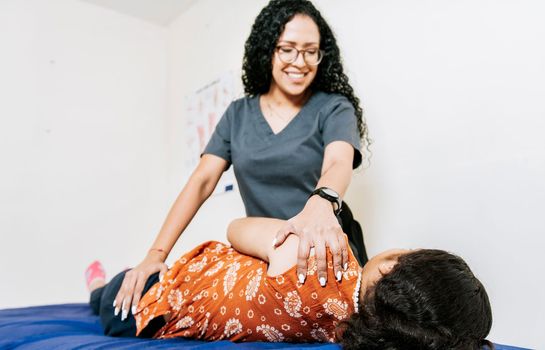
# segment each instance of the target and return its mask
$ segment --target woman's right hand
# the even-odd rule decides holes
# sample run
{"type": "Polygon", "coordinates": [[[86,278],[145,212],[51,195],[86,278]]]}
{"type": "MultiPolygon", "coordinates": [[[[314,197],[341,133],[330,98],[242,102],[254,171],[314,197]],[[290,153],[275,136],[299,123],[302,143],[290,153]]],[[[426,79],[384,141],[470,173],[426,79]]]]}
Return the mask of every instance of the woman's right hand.
{"type": "Polygon", "coordinates": [[[159,277],[161,281],[163,276],[167,272],[168,266],[162,261],[166,258],[165,253],[153,250],[151,250],[143,261],[134,268],[126,272],[124,279],[113,303],[115,317],[121,312],[121,320],[123,321],[128,317],[129,307],[133,314],[136,312],[137,306],[141,298],[143,290],[148,279],[154,273],[159,272],[159,277]]]}

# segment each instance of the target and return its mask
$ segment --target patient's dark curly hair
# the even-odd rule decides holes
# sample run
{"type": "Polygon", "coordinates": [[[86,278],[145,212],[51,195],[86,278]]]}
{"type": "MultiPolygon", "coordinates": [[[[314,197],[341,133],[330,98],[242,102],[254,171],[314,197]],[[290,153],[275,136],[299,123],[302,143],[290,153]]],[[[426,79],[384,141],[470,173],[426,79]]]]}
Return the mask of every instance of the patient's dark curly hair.
{"type": "Polygon", "coordinates": [[[419,250],[400,257],[392,272],[380,279],[374,287],[367,291],[359,313],[353,314],[350,319],[342,323],[338,329],[338,334],[344,349],[417,350],[444,350],[448,349],[463,350],[483,349],[483,345],[493,349],[493,345],[485,339],[491,329],[492,315],[488,296],[481,282],[476,278],[467,265],[461,258],[441,250],[419,250]]]}
{"type": "Polygon", "coordinates": [[[359,98],[355,96],[354,91],[343,70],[339,48],[332,30],[320,13],[309,0],[272,0],[258,15],[253,25],[252,30],[245,44],[245,51],[242,68],[243,72],[242,79],[244,86],[245,93],[250,96],[267,93],[270,87],[272,76],[272,58],[279,38],[288,22],[297,14],[307,15],[317,24],[320,34],[320,49],[324,50],[325,54],[318,68],[317,74],[310,87],[315,91],[319,90],[324,92],[341,94],[349,100],[355,109],[359,133],[365,147],[369,146],[370,142],[367,131],[367,126],[364,120],[359,98]]]}

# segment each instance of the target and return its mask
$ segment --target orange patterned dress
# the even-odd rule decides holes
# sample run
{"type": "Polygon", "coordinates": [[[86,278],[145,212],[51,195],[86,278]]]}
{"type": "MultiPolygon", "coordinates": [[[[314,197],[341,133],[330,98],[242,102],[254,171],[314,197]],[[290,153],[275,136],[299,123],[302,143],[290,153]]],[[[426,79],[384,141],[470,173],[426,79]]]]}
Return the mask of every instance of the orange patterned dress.
{"type": "Polygon", "coordinates": [[[155,317],[167,316],[168,321],[153,337],[160,338],[183,337],[208,340],[291,342],[335,342],[335,329],[339,322],[357,311],[361,276],[361,269],[351,252],[348,266],[340,283],[335,280],[331,261],[328,265],[328,284],[322,288],[316,277],[316,262],[312,256],[309,261],[308,276],[304,286],[297,281],[295,266],[279,276],[272,277],[267,275],[267,262],[242,254],[220,242],[211,241],[202,244],[180,258],[165,275],[163,281],[154,285],[142,298],[135,315],[138,335],[155,317]]]}

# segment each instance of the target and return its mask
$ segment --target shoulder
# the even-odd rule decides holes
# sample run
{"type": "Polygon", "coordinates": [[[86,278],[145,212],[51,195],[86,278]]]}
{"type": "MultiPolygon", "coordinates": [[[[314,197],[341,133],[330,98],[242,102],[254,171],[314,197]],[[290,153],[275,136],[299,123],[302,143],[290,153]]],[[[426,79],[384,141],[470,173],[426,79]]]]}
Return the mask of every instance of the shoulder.
{"type": "Polygon", "coordinates": [[[351,129],[354,123],[355,124],[357,119],[354,107],[350,101],[344,95],[333,93],[328,93],[321,91],[316,91],[313,96],[313,111],[318,118],[320,131],[330,126],[336,129],[339,123],[343,125],[349,125],[351,129]]]}
{"type": "Polygon", "coordinates": [[[255,107],[257,100],[260,97],[256,96],[245,96],[243,97],[235,100],[231,102],[228,108],[228,111],[240,113],[242,112],[245,113],[252,112],[255,107]]]}
{"type": "Polygon", "coordinates": [[[325,110],[330,111],[340,107],[345,107],[353,109],[352,103],[348,99],[348,98],[340,94],[334,93],[329,93],[321,91],[316,91],[313,96],[313,99],[315,99],[317,105],[319,105],[321,110],[325,110]]]}
{"type": "Polygon", "coordinates": [[[314,93],[313,98],[314,110],[319,117],[319,122],[322,128],[333,120],[336,121],[343,120],[352,122],[356,122],[356,117],[355,110],[351,102],[344,96],[340,94],[323,92],[324,91],[318,91],[314,93]]]}
{"type": "Polygon", "coordinates": [[[290,234],[286,239],[283,244],[276,248],[272,250],[269,254],[269,263],[268,272],[269,276],[276,276],[285,273],[293,268],[297,263],[297,259],[299,239],[297,235],[290,234]]]}
{"type": "Polygon", "coordinates": [[[250,97],[246,96],[241,98],[234,100],[230,103],[223,114],[221,122],[225,128],[229,125],[232,126],[235,121],[238,123],[242,120],[246,119],[250,114],[255,113],[256,107],[256,97],[250,97]]]}

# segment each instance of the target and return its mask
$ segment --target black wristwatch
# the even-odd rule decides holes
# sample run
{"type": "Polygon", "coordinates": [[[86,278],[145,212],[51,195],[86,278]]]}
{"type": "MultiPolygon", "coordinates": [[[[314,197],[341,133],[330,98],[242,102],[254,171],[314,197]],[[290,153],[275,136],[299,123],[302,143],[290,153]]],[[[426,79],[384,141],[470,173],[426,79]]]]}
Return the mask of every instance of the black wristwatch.
{"type": "Polygon", "coordinates": [[[314,190],[309,197],[309,198],[315,195],[319,195],[321,197],[333,203],[337,204],[337,209],[334,209],[334,214],[337,215],[341,212],[342,205],[342,201],[338,193],[332,189],[327,187],[321,187],[314,190]]]}

